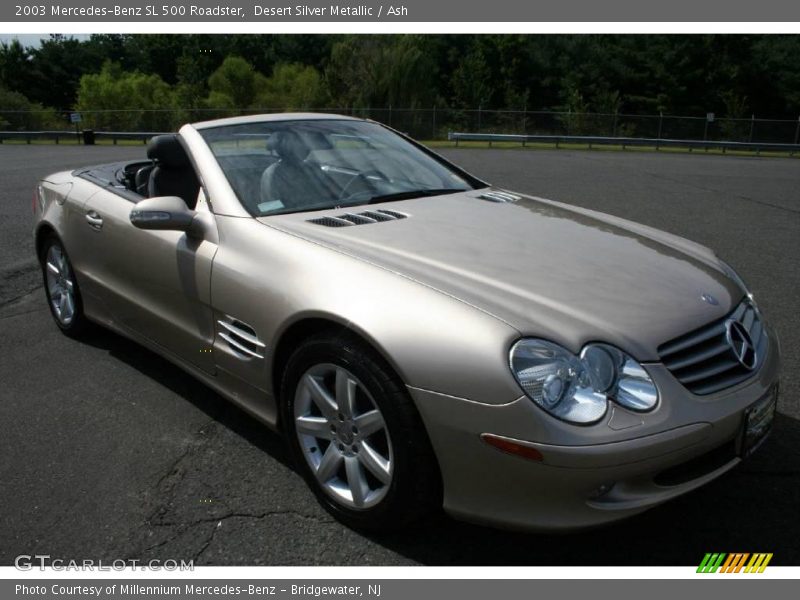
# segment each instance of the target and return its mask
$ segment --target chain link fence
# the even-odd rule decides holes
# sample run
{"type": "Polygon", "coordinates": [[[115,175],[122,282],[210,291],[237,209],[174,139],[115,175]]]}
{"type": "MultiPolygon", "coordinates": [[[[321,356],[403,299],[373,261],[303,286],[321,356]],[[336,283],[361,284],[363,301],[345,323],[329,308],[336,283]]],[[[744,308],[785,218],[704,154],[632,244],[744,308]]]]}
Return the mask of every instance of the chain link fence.
{"type": "MultiPolygon", "coordinates": [[[[440,108],[368,108],[349,107],[341,108],[302,109],[306,111],[349,115],[379,121],[420,140],[446,140],[450,131],[530,135],[595,136],[796,144],[800,143],[800,119],[717,118],[710,114],[702,116],[638,115],[516,110],[496,110],[440,108]]],[[[239,115],[280,112],[285,110],[264,107],[249,109],[211,109],[99,110],[81,111],[78,128],[120,132],[174,131],[185,123],[239,115]]],[[[0,108],[0,123],[6,124],[2,129],[21,132],[55,128],[59,122],[66,132],[71,128],[68,114],[47,113],[47,124],[42,123],[43,114],[38,111],[5,111],[0,108]]]]}

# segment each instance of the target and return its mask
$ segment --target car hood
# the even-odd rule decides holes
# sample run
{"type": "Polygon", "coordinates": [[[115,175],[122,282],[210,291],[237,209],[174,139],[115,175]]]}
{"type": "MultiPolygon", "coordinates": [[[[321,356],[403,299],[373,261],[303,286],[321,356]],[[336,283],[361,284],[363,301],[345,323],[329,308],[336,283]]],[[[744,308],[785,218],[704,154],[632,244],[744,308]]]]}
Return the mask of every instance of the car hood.
{"type": "MultiPolygon", "coordinates": [[[[744,293],[724,272],[717,257],[707,248],[670,234],[612,216],[535,197],[517,195],[505,203],[481,198],[487,190],[469,192],[321,212],[288,214],[261,218],[262,223],[371,263],[438,290],[495,316],[524,334],[553,340],[575,351],[588,341],[603,341],[617,345],[642,361],[658,360],[658,345],[729,313],[744,293]],[[330,228],[309,220],[368,210],[392,210],[408,216],[396,220],[330,228]],[[704,301],[703,295],[711,295],[712,302],[704,301]]],[[[355,289],[366,281],[350,282],[355,289]]]]}

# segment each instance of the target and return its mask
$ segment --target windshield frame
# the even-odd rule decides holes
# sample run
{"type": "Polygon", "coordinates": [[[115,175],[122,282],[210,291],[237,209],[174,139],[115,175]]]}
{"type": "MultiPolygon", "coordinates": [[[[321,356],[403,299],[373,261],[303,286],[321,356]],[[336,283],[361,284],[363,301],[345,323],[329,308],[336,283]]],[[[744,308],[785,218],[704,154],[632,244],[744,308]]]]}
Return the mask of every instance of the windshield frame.
{"type": "MultiPolygon", "coordinates": [[[[242,123],[230,122],[197,129],[221,173],[225,179],[233,197],[242,208],[253,218],[269,218],[275,216],[349,208],[369,205],[371,199],[367,198],[358,202],[343,202],[337,205],[331,205],[327,203],[323,205],[281,209],[263,213],[256,212],[245,202],[240,197],[212,146],[212,141],[207,137],[206,133],[246,124],[259,125],[279,122],[285,124],[308,122],[349,122],[366,123],[379,127],[396,136],[433,161],[443,168],[460,178],[469,187],[463,190],[451,189],[434,194],[420,193],[419,197],[431,198],[440,195],[477,190],[487,188],[490,184],[474,176],[424,145],[418,142],[406,134],[384,124],[370,119],[360,119],[331,115],[331,118],[307,118],[267,119],[242,123]]],[[[384,202],[393,202],[389,199],[384,202]]]]}

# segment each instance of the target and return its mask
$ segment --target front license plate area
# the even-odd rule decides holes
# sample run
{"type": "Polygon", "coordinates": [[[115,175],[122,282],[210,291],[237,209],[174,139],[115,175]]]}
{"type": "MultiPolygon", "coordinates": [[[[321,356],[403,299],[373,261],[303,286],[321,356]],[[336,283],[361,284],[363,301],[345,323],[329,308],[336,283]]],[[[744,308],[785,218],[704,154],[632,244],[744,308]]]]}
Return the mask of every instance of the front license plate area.
{"type": "Polygon", "coordinates": [[[777,386],[774,386],[767,394],[745,410],[744,419],[744,430],[742,440],[742,449],[741,453],[743,458],[750,456],[761,444],[767,437],[771,429],[777,405],[777,386]]]}

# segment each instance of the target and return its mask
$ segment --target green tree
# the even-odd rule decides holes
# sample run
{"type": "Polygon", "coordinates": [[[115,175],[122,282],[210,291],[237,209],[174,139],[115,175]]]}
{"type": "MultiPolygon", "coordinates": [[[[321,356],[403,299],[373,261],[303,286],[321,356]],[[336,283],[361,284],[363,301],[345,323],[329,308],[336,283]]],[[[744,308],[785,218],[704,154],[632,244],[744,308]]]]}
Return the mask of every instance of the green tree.
{"type": "Polygon", "coordinates": [[[487,60],[481,48],[474,48],[464,58],[453,73],[453,104],[465,108],[489,108],[494,88],[491,77],[491,71],[487,60]]]}
{"type": "Polygon", "coordinates": [[[65,119],[59,116],[53,109],[45,108],[40,104],[31,102],[28,98],[19,92],[8,90],[0,86],[0,129],[21,130],[42,130],[63,129],[66,124],[65,119]]]}
{"type": "Polygon", "coordinates": [[[175,117],[175,96],[172,88],[156,75],[124,71],[118,64],[107,62],[99,73],[84,75],[80,81],[76,108],[84,114],[86,125],[100,130],[163,131],[171,130],[177,125],[175,117]]]}
{"type": "Polygon", "coordinates": [[[230,56],[225,59],[220,66],[210,77],[208,82],[209,90],[208,105],[212,108],[237,109],[246,109],[255,107],[258,98],[266,89],[266,77],[260,73],[246,60],[237,56],[230,56]]]}
{"type": "Polygon", "coordinates": [[[343,107],[365,107],[386,108],[390,106],[406,108],[421,106],[431,107],[436,99],[437,66],[427,51],[425,36],[372,36],[355,35],[346,37],[332,46],[330,59],[325,70],[325,79],[333,102],[343,107]]]}
{"type": "Polygon", "coordinates": [[[259,95],[257,99],[259,107],[286,110],[304,110],[324,107],[326,103],[325,87],[320,74],[314,67],[296,64],[280,64],[275,67],[272,74],[264,83],[263,90],[259,95]]]}

